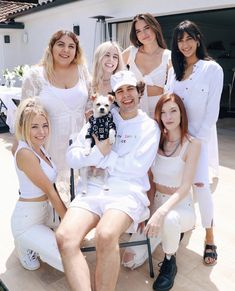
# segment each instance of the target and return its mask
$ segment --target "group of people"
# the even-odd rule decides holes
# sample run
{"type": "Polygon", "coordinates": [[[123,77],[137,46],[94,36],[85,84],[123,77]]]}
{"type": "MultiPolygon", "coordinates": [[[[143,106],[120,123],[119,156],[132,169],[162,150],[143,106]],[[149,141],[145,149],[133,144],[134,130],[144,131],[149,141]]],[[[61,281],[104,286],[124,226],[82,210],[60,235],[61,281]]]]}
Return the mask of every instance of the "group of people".
{"type": "MultiPolygon", "coordinates": [[[[119,239],[123,232],[136,232],[139,224],[148,217],[149,219],[141,234],[132,234],[131,241],[143,235],[149,236],[153,251],[161,241],[165,257],[153,286],[153,290],[168,290],[172,288],[177,271],[176,254],[183,233],[194,228],[195,218],[193,194],[199,202],[202,224],[206,231],[203,262],[210,266],[217,262],[217,255],[213,232],[214,220],[213,204],[209,181],[209,166],[217,164],[209,158],[208,151],[214,151],[218,157],[216,126],[223,83],[223,72],[221,67],[208,56],[202,35],[197,25],[187,20],[182,22],[174,29],[171,51],[167,50],[160,24],[150,13],[136,15],[133,19],[130,35],[132,45],[122,53],[118,43],[108,41],[98,46],[95,52],[93,65],[92,78],[89,74],[81,47],[75,34],[68,31],[58,31],[52,37],[40,64],[31,68],[24,80],[22,87],[22,100],[18,108],[16,120],[16,140],[13,149],[16,170],[19,180],[19,198],[12,216],[12,230],[20,262],[26,269],[35,270],[41,266],[38,258],[65,273],[71,290],[115,290],[120,266],[119,239]],[[115,104],[111,110],[116,127],[116,141],[112,146],[108,140],[100,141],[94,136],[95,144],[88,156],[85,150],[85,139],[87,128],[86,119],[92,112],[89,98],[92,94],[105,95],[110,93],[115,97],[115,104]],[[69,193],[69,167],[76,169],[87,167],[94,167],[108,170],[108,191],[93,179],[88,179],[88,192],[83,196],[79,182],[75,199],[70,204],[69,193]],[[91,283],[88,265],[80,249],[81,243],[88,232],[95,227],[96,261],[95,280],[91,283]],[[72,145],[68,147],[70,136],[74,139],[72,145]]],[[[143,264],[146,258],[146,249],[132,247],[125,250],[122,260],[125,267],[135,268],[143,264]]]]}

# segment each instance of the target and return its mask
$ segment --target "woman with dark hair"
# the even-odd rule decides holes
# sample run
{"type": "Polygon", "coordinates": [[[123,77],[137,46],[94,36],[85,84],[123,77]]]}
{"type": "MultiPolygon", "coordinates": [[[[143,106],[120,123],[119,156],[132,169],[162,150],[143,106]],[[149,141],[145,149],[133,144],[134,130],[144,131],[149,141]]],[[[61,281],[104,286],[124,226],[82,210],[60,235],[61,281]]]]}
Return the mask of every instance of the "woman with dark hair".
{"type": "Polygon", "coordinates": [[[88,99],[90,87],[90,79],[84,56],[77,37],[73,32],[61,30],[53,34],[46,49],[40,64],[32,67],[25,76],[22,87],[22,99],[37,95],[47,111],[51,120],[52,132],[48,151],[56,165],[58,171],[57,186],[65,201],[69,201],[68,196],[69,190],[67,189],[69,173],[69,169],[66,165],[65,158],[65,153],[69,142],[69,138],[72,133],[78,133],[84,124],[85,118],[85,111],[88,99]]]}
{"type": "Polygon", "coordinates": [[[176,27],[173,34],[172,49],[172,59],[173,67],[169,73],[168,82],[166,87],[169,92],[173,92],[180,95],[185,105],[189,121],[189,130],[190,134],[203,142],[197,172],[194,181],[194,192],[198,200],[201,216],[202,224],[206,231],[204,255],[204,263],[207,265],[214,265],[217,260],[217,254],[214,242],[213,228],[214,222],[213,204],[209,182],[209,165],[213,165],[215,175],[218,168],[218,148],[216,128],[216,123],[219,113],[221,93],[223,86],[223,70],[217,63],[208,56],[202,34],[196,24],[186,19],[176,27]]]}
{"type": "Polygon", "coordinates": [[[195,224],[194,204],[192,199],[191,188],[196,171],[200,150],[200,142],[188,134],[188,121],[185,108],[181,98],[172,93],[163,95],[158,102],[155,113],[155,118],[159,125],[161,131],[161,135],[159,147],[155,160],[151,168],[151,173],[152,187],[148,194],[152,207],[155,203],[155,209],[145,228],[144,232],[150,237],[157,237],[161,243],[165,256],[164,260],[161,266],[159,274],[153,285],[153,290],[168,290],[172,288],[177,270],[175,254],[179,245],[181,234],[192,229],[195,224]]]}
{"type": "Polygon", "coordinates": [[[144,81],[146,85],[145,92],[140,102],[140,108],[146,112],[150,117],[154,118],[154,112],[157,101],[159,99],[159,95],[163,94],[163,89],[166,82],[167,72],[171,64],[170,59],[172,54],[167,49],[160,25],[153,15],[147,13],[136,15],[133,19],[130,34],[130,38],[132,45],[123,52],[123,58],[124,62],[135,75],[138,81],[144,81]]]}

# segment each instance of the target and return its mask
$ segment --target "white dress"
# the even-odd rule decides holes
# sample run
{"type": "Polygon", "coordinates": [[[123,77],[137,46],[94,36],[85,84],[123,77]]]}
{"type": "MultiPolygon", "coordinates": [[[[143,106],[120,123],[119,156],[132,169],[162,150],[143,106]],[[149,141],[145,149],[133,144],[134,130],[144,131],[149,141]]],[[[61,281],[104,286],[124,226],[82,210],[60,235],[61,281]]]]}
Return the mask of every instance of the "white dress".
{"type": "Polygon", "coordinates": [[[69,171],[67,164],[66,166],[65,154],[68,147],[69,141],[71,134],[78,133],[84,124],[85,120],[85,111],[88,101],[88,97],[90,86],[90,80],[88,71],[84,65],[79,65],[78,68],[79,81],[73,88],[67,89],[63,89],[57,88],[51,85],[48,80],[45,79],[42,66],[35,66],[30,69],[23,82],[22,89],[22,99],[29,97],[38,96],[49,115],[51,126],[51,134],[48,151],[56,165],[58,172],[57,187],[60,183],[59,192],[68,192],[67,188],[69,171]]]}
{"type": "MultiPolygon", "coordinates": [[[[138,53],[138,48],[132,46],[130,52],[128,60],[128,64],[130,67],[130,71],[132,71],[135,75],[138,81],[144,81],[146,85],[153,86],[155,86],[154,85],[159,87],[164,88],[166,82],[168,66],[171,59],[171,53],[172,52],[167,49],[165,49],[162,56],[162,60],[160,65],[153,70],[148,74],[144,76],[138,67],[135,62],[137,51],[138,53]]],[[[154,96],[148,97],[145,89],[144,95],[141,97],[140,102],[140,108],[145,112],[152,118],[154,117],[154,113],[157,102],[159,98],[159,96],[154,96]]]]}
{"type": "Polygon", "coordinates": [[[191,135],[201,140],[202,144],[201,153],[197,172],[195,182],[202,182],[207,183],[209,182],[208,171],[208,166],[211,166],[213,171],[211,173],[214,177],[218,177],[218,147],[216,127],[216,123],[218,118],[220,106],[220,101],[223,85],[223,69],[214,61],[200,60],[194,65],[192,74],[190,75],[188,79],[181,81],[176,81],[173,68],[170,69],[166,87],[167,91],[174,92],[182,98],[186,109],[189,123],[189,131],[191,135]]]}

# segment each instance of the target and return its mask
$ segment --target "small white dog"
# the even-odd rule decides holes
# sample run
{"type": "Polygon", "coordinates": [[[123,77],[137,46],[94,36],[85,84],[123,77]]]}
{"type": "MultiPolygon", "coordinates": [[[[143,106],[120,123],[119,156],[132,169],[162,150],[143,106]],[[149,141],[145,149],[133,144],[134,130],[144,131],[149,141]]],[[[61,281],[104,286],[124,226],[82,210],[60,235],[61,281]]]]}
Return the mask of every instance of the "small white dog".
{"type": "MultiPolygon", "coordinates": [[[[101,95],[92,95],[91,99],[93,103],[93,115],[89,119],[89,127],[86,135],[85,150],[85,155],[89,155],[92,147],[95,145],[95,141],[92,135],[95,134],[99,140],[104,140],[109,138],[110,144],[115,144],[116,129],[110,109],[114,101],[114,96],[110,95],[105,96],[101,95]]],[[[107,183],[108,173],[106,169],[102,171],[92,167],[92,177],[100,176],[100,172],[102,172],[103,176],[104,190],[109,190],[107,183]]],[[[80,173],[82,180],[82,194],[86,194],[87,192],[88,168],[81,168],[80,173]]]]}

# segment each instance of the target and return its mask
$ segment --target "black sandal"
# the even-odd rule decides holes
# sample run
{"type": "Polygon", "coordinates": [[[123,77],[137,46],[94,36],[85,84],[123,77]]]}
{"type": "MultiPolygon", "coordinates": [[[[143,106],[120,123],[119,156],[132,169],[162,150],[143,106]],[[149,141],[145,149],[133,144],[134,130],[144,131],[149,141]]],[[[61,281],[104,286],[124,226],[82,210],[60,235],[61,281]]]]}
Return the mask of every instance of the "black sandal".
{"type": "Polygon", "coordinates": [[[203,259],[204,264],[208,266],[212,266],[216,264],[217,262],[217,255],[218,257],[216,250],[218,248],[214,245],[205,244],[203,259]],[[210,258],[214,260],[213,261],[209,263],[208,264],[205,260],[206,258],[210,258]]]}

